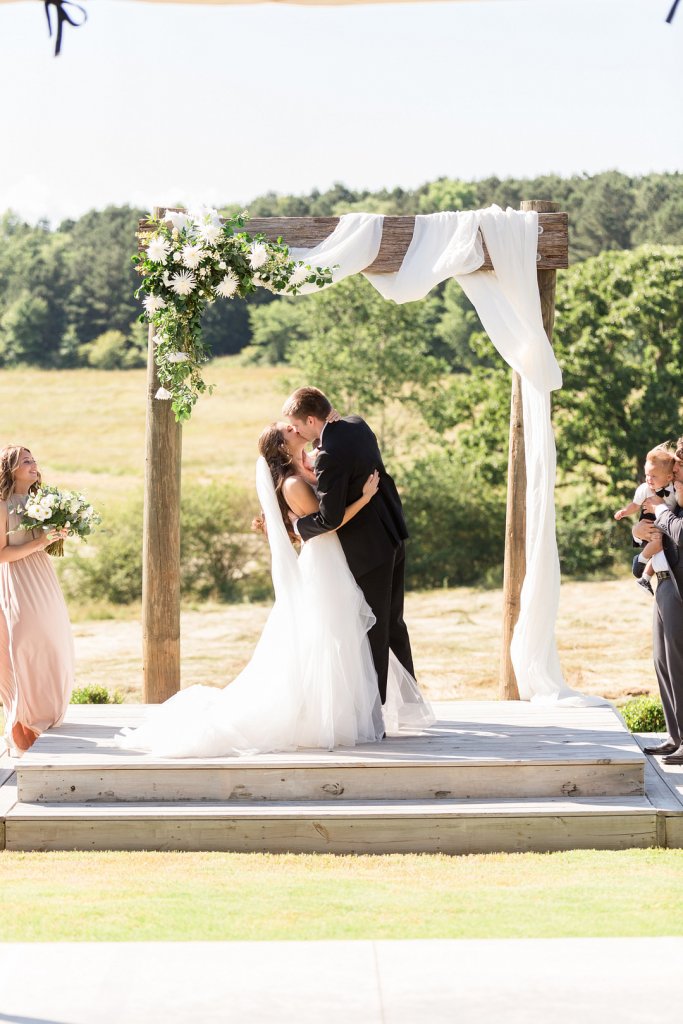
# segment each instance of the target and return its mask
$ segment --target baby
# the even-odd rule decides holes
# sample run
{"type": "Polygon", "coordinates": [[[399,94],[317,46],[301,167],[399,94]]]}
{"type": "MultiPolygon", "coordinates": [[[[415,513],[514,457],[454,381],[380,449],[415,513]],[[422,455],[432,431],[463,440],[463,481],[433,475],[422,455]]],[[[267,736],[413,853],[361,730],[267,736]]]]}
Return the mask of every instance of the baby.
{"type": "MultiPolygon", "coordinates": [[[[637,487],[632,502],[614,514],[614,519],[619,520],[640,510],[640,519],[654,520],[654,515],[642,511],[643,502],[649,497],[657,496],[663,499],[666,505],[673,511],[677,506],[676,494],[673,484],[674,455],[670,449],[664,446],[659,446],[647,453],[645,465],[645,482],[637,487]]],[[[647,590],[654,596],[651,580],[654,571],[650,562],[651,556],[662,549],[661,539],[658,538],[647,543],[633,562],[633,571],[637,584],[647,590]]]]}

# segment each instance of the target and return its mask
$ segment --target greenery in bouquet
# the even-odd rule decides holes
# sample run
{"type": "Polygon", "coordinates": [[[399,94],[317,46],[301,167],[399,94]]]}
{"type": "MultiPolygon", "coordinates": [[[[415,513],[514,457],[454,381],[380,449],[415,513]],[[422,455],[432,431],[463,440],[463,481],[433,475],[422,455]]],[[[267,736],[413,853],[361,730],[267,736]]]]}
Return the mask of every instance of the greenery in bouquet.
{"type": "MultiPolygon", "coordinates": [[[[81,493],[70,491],[61,491],[55,487],[43,485],[29,495],[18,529],[28,531],[36,529],[65,531],[67,536],[87,537],[101,521],[101,517],[81,493]]],[[[60,557],[64,554],[62,538],[45,548],[48,554],[60,557]]]]}
{"type": "Polygon", "coordinates": [[[160,386],[155,395],[158,400],[170,400],[178,422],[188,419],[200,394],[212,388],[204,382],[201,368],[211,355],[201,338],[201,318],[207,304],[219,299],[246,297],[259,286],[280,294],[296,294],[307,286],[320,288],[332,282],[332,269],[311,266],[292,258],[288,247],[279,239],[273,243],[260,234],[252,236],[244,230],[244,214],[222,220],[215,209],[202,207],[189,213],[166,210],[154,223],[155,227],[144,252],[131,257],[143,279],[135,297],[143,296],[144,313],[139,318],[154,325],[155,358],[160,386]]]}

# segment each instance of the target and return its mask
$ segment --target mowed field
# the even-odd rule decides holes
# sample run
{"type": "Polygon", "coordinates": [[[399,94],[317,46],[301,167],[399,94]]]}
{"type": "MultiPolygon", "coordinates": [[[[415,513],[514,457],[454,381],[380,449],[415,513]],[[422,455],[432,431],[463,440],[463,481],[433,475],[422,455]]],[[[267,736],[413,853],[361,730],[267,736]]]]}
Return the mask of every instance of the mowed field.
{"type": "MultiPolygon", "coordinates": [[[[5,369],[0,377],[0,442],[18,442],[32,448],[47,482],[83,490],[104,511],[133,496],[143,495],[146,371],[59,370],[5,369]]],[[[214,361],[205,373],[208,382],[217,385],[214,394],[199,401],[191,421],[183,427],[183,482],[186,487],[196,483],[227,479],[252,483],[257,455],[256,442],[263,427],[278,417],[285,396],[282,371],[266,367],[242,367],[233,357],[214,361]]]]}
{"type": "MultiPolygon", "coordinates": [[[[142,495],[144,462],[145,372],[13,370],[0,375],[0,441],[17,441],[32,448],[47,481],[84,490],[103,512],[110,528],[115,528],[117,505],[142,495]]],[[[563,585],[558,630],[559,651],[568,684],[619,701],[635,694],[656,692],[649,637],[653,601],[628,578],[596,582],[568,582],[563,585]]],[[[455,589],[408,594],[406,614],[413,640],[418,676],[433,699],[491,698],[497,695],[502,598],[499,590],[455,589]]],[[[201,400],[190,423],[183,428],[183,487],[187,489],[210,480],[234,480],[250,486],[256,457],[256,440],[263,426],[277,418],[285,392],[282,370],[241,366],[235,358],[216,360],[207,370],[207,380],[218,385],[214,394],[201,400]]],[[[187,606],[182,615],[183,685],[201,682],[224,686],[246,663],[269,609],[263,605],[187,606]]],[[[99,682],[120,690],[128,700],[141,700],[141,635],[138,606],[116,610],[114,618],[101,618],[103,609],[74,608],[79,685],[99,682]]]]}

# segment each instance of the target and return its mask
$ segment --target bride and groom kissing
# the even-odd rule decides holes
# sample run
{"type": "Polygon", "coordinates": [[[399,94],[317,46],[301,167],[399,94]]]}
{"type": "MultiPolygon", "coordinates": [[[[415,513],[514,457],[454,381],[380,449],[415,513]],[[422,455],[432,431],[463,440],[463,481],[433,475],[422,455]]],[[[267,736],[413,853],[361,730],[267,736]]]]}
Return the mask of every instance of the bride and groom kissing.
{"type": "Polygon", "coordinates": [[[144,725],[118,738],[119,745],[171,757],[240,756],[301,748],[331,748],[381,740],[387,734],[428,727],[435,720],[415,681],[409,635],[403,617],[406,526],[398,490],[385,468],[374,433],[360,416],[338,417],[324,394],[315,387],[298,388],[283,406],[283,420],[269,426],[260,435],[255,484],[263,515],[255,522],[268,537],[275,602],[248,665],[228,686],[188,686],[158,708],[150,708],[144,725]]]}

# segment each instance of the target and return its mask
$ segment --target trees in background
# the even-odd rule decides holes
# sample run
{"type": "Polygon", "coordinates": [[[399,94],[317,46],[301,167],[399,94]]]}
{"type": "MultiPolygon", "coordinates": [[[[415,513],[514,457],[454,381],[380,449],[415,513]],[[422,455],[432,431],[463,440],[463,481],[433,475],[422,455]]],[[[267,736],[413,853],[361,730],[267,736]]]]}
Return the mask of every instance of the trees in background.
{"type": "MultiPolygon", "coordinates": [[[[76,221],[66,221],[53,231],[47,224],[27,225],[8,212],[0,220],[0,365],[30,364],[54,367],[91,364],[104,347],[119,367],[139,364],[144,358],[136,325],[139,309],[133,295],[138,282],[130,261],[141,210],[113,206],[101,211],[92,211],[76,221]],[[116,347],[97,339],[113,330],[127,339],[116,347]]],[[[653,174],[635,179],[616,172],[566,178],[549,175],[531,179],[485,179],[474,183],[444,177],[413,190],[353,191],[338,183],[325,192],[314,191],[308,196],[263,195],[248,204],[253,216],[335,215],[354,210],[366,210],[395,215],[481,207],[494,203],[516,207],[524,197],[552,197],[570,214],[570,241],[572,261],[582,260],[608,250],[628,249],[644,243],[683,244],[683,174],[653,174]]],[[[271,361],[283,358],[287,344],[285,333],[272,343],[263,341],[267,321],[277,334],[279,314],[260,320],[250,313],[271,304],[274,297],[260,290],[247,305],[243,300],[214,304],[206,313],[204,328],[206,341],[216,355],[237,353],[251,344],[271,361]]],[[[471,362],[470,348],[477,326],[447,287],[436,295],[444,305],[439,335],[444,345],[457,353],[464,369],[471,362]]]]}

